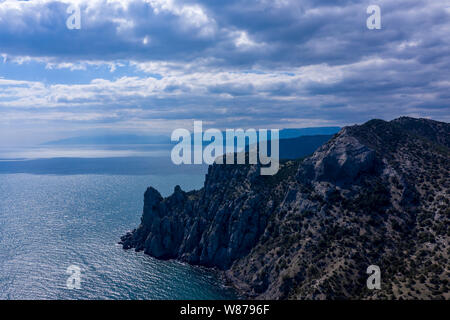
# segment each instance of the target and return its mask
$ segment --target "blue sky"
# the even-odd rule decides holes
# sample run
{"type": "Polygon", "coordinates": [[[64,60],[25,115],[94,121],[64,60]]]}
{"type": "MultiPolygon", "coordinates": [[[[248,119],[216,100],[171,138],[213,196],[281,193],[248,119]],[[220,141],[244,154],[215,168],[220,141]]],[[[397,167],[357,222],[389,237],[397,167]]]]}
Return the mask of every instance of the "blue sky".
{"type": "Polygon", "coordinates": [[[272,0],[182,1],[170,0],[10,1],[0,1],[0,144],[24,144],[101,132],[166,133],[176,128],[192,128],[193,120],[203,120],[206,126],[221,128],[276,128],[344,125],[364,122],[372,118],[390,119],[404,115],[450,121],[450,2],[439,0],[373,0],[367,1],[345,0],[272,0]],[[373,3],[381,7],[382,30],[369,30],[366,26],[366,8],[373,3]],[[71,3],[78,4],[81,14],[81,30],[70,30],[66,27],[67,9],[71,3]]]}

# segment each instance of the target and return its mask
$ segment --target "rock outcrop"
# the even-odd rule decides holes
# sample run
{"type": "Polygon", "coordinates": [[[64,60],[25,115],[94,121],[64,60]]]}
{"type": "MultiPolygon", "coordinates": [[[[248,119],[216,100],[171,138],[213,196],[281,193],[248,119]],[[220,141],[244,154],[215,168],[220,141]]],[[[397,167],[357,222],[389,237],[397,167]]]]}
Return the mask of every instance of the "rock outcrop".
{"type": "Polygon", "coordinates": [[[265,196],[254,187],[260,183],[261,177],[256,166],[232,165],[220,165],[214,164],[209,168],[203,190],[191,192],[183,192],[179,186],[175,187],[174,194],[164,200],[154,188],[147,188],[144,199],[144,209],[141,224],[136,230],[121,238],[125,249],[133,247],[155,257],[165,259],[176,258],[194,264],[227,269],[237,259],[241,258],[252,249],[265,229],[268,218],[277,204],[281,201],[282,193],[265,196]],[[271,202],[268,197],[273,198],[271,202]]]}
{"type": "Polygon", "coordinates": [[[361,126],[346,127],[308,158],[283,162],[279,171],[275,176],[260,176],[256,165],[211,165],[203,188],[198,191],[184,192],[177,186],[172,195],[164,199],[157,190],[150,188],[145,193],[143,214],[140,227],[121,238],[124,248],[134,248],[161,259],[177,259],[191,263],[221,269],[231,282],[248,297],[284,299],[367,298],[449,298],[448,282],[450,162],[450,124],[422,119],[401,118],[391,121],[373,120],[361,126]],[[378,265],[382,273],[382,290],[369,291],[366,286],[366,270],[369,265],[378,265]]]}

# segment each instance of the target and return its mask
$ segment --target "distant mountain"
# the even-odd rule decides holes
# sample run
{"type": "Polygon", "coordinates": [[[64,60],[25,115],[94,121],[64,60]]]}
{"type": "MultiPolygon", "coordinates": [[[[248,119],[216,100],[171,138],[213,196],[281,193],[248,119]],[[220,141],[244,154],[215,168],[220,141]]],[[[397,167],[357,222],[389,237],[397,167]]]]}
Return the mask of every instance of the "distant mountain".
{"type": "Polygon", "coordinates": [[[83,136],[75,137],[52,141],[47,142],[42,145],[114,145],[121,144],[125,145],[142,144],[171,144],[170,136],[161,135],[149,136],[140,135],[124,134],[119,135],[105,135],[87,136],[83,136]]]}
{"type": "Polygon", "coordinates": [[[280,139],[287,139],[296,138],[302,136],[324,135],[333,135],[337,133],[338,133],[341,128],[339,127],[309,127],[311,128],[289,129],[284,129],[280,130],[280,139]]]}
{"type": "MultiPolygon", "coordinates": [[[[167,152],[167,157],[157,159],[153,157],[89,158],[63,157],[44,159],[10,159],[6,159],[0,162],[0,173],[27,173],[50,174],[148,174],[155,172],[155,168],[160,168],[164,163],[168,164],[164,170],[169,172],[186,169],[191,170],[185,166],[178,167],[170,163],[170,150],[177,142],[170,141],[170,137],[161,135],[157,136],[142,136],[129,134],[125,135],[82,136],[47,142],[43,146],[84,146],[88,147],[97,146],[108,146],[108,149],[123,148],[133,150],[150,151],[158,147],[162,151],[167,152]]],[[[327,132],[334,130],[329,128],[286,129],[280,131],[280,137],[289,137],[304,134],[304,136],[293,138],[280,138],[280,159],[295,159],[312,154],[315,150],[330,139],[333,135],[307,135],[314,132],[327,132]]],[[[210,141],[203,141],[203,147],[209,145],[210,141]]]]}
{"type": "MultiPolygon", "coordinates": [[[[175,144],[171,140],[169,135],[144,135],[122,134],[115,135],[103,135],[81,136],[46,142],[42,145],[115,145],[120,144],[124,145],[143,144],[175,144]]],[[[338,127],[311,127],[313,128],[290,129],[281,129],[279,135],[280,139],[289,139],[302,136],[323,135],[331,135],[337,133],[340,128],[338,127]]],[[[204,142],[204,146],[208,144],[208,142],[204,142]]]]}
{"type": "Polygon", "coordinates": [[[213,165],[209,167],[204,186],[200,191],[184,192],[177,186],[171,196],[164,198],[151,186],[145,193],[142,219],[139,228],[121,238],[124,249],[135,248],[160,259],[178,259],[189,263],[222,269],[229,281],[247,297],[266,299],[450,299],[448,255],[450,239],[450,124],[424,119],[401,118],[391,121],[373,120],[358,126],[346,127],[311,155],[303,159],[284,162],[275,176],[261,176],[256,165],[213,165]],[[366,285],[369,265],[377,265],[381,271],[381,290],[369,290],[366,285]]]}
{"type": "MultiPolygon", "coordinates": [[[[132,156],[122,157],[85,158],[65,157],[59,157],[44,159],[0,159],[0,173],[22,173],[45,174],[140,174],[171,173],[187,171],[192,172],[198,172],[202,174],[206,171],[204,166],[177,166],[172,163],[170,159],[170,145],[165,145],[169,148],[163,148],[155,145],[149,146],[144,146],[136,144],[131,146],[127,145],[126,149],[139,150],[144,147],[144,150],[155,147],[165,151],[167,155],[164,157],[141,157],[132,156]]],[[[319,136],[306,136],[297,138],[280,140],[280,159],[295,159],[312,154],[316,149],[333,137],[330,135],[321,135],[319,136]]],[[[120,147],[118,144],[114,147],[120,147]]]]}

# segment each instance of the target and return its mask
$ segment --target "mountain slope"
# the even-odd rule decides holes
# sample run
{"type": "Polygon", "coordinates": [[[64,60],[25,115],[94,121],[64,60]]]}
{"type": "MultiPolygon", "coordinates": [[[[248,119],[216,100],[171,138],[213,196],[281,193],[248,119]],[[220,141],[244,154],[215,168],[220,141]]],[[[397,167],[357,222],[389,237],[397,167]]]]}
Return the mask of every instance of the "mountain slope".
{"type": "Polygon", "coordinates": [[[293,299],[382,298],[449,298],[449,272],[448,267],[450,167],[450,124],[424,119],[400,118],[392,121],[372,120],[363,125],[344,128],[311,156],[301,160],[284,162],[275,176],[260,176],[256,165],[210,165],[203,190],[186,193],[177,187],[173,195],[164,200],[155,189],[149,188],[145,195],[144,210],[141,225],[135,230],[122,238],[123,248],[136,248],[158,258],[174,258],[193,263],[222,269],[230,281],[247,296],[257,298],[293,299]],[[377,264],[381,270],[381,290],[370,291],[366,287],[366,267],[377,264]]]}

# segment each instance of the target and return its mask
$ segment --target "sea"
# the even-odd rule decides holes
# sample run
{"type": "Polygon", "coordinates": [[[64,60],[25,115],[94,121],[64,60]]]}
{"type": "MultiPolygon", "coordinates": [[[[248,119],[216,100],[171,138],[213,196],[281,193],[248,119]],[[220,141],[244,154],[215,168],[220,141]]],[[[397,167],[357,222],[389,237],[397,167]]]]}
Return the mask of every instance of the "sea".
{"type": "Polygon", "coordinates": [[[143,204],[143,195],[147,187],[153,186],[164,196],[170,195],[177,184],[185,191],[202,188],[207,166],[192,166],[184,168],[174,166],[163,150],[159,152],[121,148],[91,148],[78,150],[72,146],[69,150],[53,150],[49,147],[21,150],[0,150],[0,299],[108,299],[148,299],[234,299],[239,298],[234,290],[223,283],[217,271],[190,265],[173,260],[162,261],[133,250],[124,250],[118,243],[121,236],[139,225],[143,204]]]}

